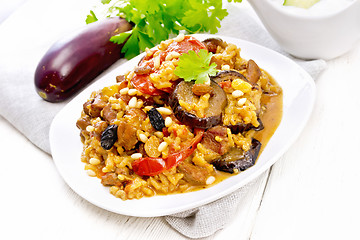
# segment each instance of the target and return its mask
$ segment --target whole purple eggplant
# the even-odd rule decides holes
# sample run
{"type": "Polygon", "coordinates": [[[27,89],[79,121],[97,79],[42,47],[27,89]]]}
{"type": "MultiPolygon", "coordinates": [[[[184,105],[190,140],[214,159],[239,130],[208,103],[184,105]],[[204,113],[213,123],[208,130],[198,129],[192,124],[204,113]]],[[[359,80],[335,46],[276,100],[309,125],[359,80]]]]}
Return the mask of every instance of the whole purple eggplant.
{"type": "Polygon", "coordinates": [[[35,72],[35,85],[37,93],[45,100],[51,102],[58,102],[66,100],[90,82],[102,72],[118,60],[121,56],[121,52],[122,46],[108,41],[114,35],[131,30],[131,24],[124,19],[117,17],[112,18],[107,18],[87,25],[71,35],[60,40],[53,45],[49,49],[40,61],[35,72]]]}

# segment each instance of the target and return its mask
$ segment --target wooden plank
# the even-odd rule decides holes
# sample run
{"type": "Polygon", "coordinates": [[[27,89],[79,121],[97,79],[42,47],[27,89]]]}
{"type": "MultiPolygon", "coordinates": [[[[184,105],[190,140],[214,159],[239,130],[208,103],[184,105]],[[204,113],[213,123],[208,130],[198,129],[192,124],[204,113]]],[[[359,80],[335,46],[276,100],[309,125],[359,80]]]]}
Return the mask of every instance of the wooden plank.
{"type": "Polygon", "coordinates": [[[237,209],[234,210],[234,215],[230,222],[226,228],[216,233],[213,237],[208,239],[216,239],[239,240],[248,240],[254,226],[255,220],[257,216],[258,211],[268,179],[269,174],[270,170],[268,170],[260,175],[249,188],[243,199],[237,209]]]}
{"type": "MultiPolygon", "coordinates": [[[[9,136],[1,141],[2,149],[6,149],[2,157],[4,169],[0,175],[0,185],[3,190],[0,209],[1,215],[1,223],[6,227],[1,231],[0,236],[13,236],[9,239],[35,238],[40,239],[155,239],[188,239],[175,230],[162,218],[142,218],[130,217],[113,213],[97,207],[83,199],[70,189],[58,173],[52,161],[51,157],[36,148],[4,119],[0,117],[0,130],[3,136],[9,136]],[[20,225],[23,231],[17,230],[20,225]]],[[[247,239],[253,227],[253,221],[256,215],[267,179],[268,171],[256,179],[244,198],[243,202],[234,211],[234,215],[229,224],[226,228],[205,239],[247,239]]]]}
{"type": "Polygon", "coordinates": [[[360,193],[358,185],[360,181],[360,159],[359,155],[360,137],[360,116],[359,112],[360,106],[360,96],[359,91],[360,85],[358,69],[360,65],[360,43],[352,53],[328,63],[328,68],[316,82],[318,95],[314,111],[309,122],[302,135],[280,161],[274,165],[251,237],[252,240],[273,239],[360,239],[360,231],[358,227],[360,222],[360,193]]]}

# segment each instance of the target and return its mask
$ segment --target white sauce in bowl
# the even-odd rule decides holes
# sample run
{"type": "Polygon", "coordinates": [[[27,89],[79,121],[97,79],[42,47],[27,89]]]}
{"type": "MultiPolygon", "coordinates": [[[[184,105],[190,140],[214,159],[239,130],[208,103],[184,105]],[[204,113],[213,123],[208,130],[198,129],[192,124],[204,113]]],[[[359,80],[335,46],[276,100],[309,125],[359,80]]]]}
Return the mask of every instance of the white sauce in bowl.
{"type": "Polygon", "coordinates": [[[283,6],[284,0],[268,0],[272,3],[283,9],[290,13],[307,16],[315,16],[331,14],[342,10],[347,7],[355,1],[358,1],[356,0],[321,0],[309,8],[307,9],[291,6],[283,6]]]}

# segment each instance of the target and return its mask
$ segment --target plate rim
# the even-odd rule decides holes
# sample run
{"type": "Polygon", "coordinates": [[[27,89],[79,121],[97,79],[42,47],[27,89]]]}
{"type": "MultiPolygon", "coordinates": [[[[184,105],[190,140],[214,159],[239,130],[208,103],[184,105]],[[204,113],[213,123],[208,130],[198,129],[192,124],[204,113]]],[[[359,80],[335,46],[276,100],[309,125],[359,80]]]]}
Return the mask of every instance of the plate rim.
{"type": "MultiPolygon", "coordinates": [[[[56,125],[59,119],[73,102],[80,99],[84,92],[89,92],[89,89],[98,90],[93,88],[97,85],[107,86],[105,82],[100,84],[101,79],[107,77],[107,74],[98,78],[84,89],[59,111],[54,118],[51,124],[49,133],[50,147],[53,159],[58,172],[69,187],[77,194],[89,202],[99,207],[115,213],[131,216],[140,217],[155,217],[168,215],[177,213],[198,207],[215,201],[239,189],[251,181],[258,177],[268,169],[284,154],[300,135],[309,120],[314,107],[316,96],[316,86],[312,77],[303,69],[291,59],[273,50],[249,41],[238,38],[231,37],[215,34],[193,34],[193,36],[201,40],[211,37],[216,37],[221,38],[230,43],[239,42],[245,43],[261,50],[273,54],[283,60],[297,66],[297,69],[303,74],[305,81],[310,87],[311,97],[309,100],[309,105],[306,112],[307,114],[302,122],[302,125],[297,128],[297,133],[291,135],[291,140],[287,141],[286,146],[281,148],[275,155],[268,160],[264,164],[249,175],[249,171],[248,170],[241,173],[247,175],[241,182],[224,190],[219,194],[199,200],[196,203],[183,205],[169,209],[156,212],[149,211],[140,213],[138,212],[133,213],[120,209],[107,206],[96,200],[88,197],[83,190],[79,189],[64,171],[61,161],[56,154],[57,154],[57,150],[54,151],[54,137],[56,125]],[[97,81],[99,84],[95,84],[97,81]]],[[[142,56],[140,55],[118,66],[130,66],[127,68],[131,68],[131,63],[138,61],[136,60],[142,56]]],[[[180,194],[173,194],[162,196],[155,196],[150,198],[162,198],[170,196],[184,196],[191,193],[182,193],[180,194]]],[[[125,202],[124,201],[111,195],[107,190],[107,194],[121,203],[125,202]]],[[[142,201],[142,199],[125,200],[135,202],[142,201]]],[[[110,69],[109,73],[114,71],[118,68],[110,69]]],[[[80,156],[76,159],[83,164],[80,160],[80,156]]],[[[215,187],[217,185],[206,188],[208,189],[215,187]]],[[[111,84],[115,84],[113,78],[111,84]]],[[[207,190],[203,189],[195,192],[207,190]]],[[[241,48],[237,43],[235,45],[241,48]]],[[[85,173],[85,169],[81,170],[85,173]]]]}

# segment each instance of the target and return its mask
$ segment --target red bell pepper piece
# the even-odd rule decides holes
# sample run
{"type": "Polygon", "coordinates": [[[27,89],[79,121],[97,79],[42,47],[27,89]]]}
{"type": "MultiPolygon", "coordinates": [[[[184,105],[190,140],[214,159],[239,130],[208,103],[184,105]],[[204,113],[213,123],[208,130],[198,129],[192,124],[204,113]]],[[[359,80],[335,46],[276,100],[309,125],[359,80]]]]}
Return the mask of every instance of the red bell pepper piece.
{"type": "MultiPolygon", "coordinates": [[[[175,86],[169,87],[170,88],[157,89],[151,81],[149,75],[149,74],[157,71],[154,68],[154,58],[152,57],[145,56],[138,65],[143,66],[147,66],[151,68],[151,72],[147,74],[140,75],[136,74],[134,76],[131,80],[131,82],[136,89],[143,93],[148,94],[153,96],[157,95],[161,95],[165,93],[171,93],[175,86]]],[[[191,50],[198,52],[201,49],[206,49],[206,46],[201,42],[193,37],[189,36],[185,36],[184,40],[180,42],[175,41],[171,43],[165,51],[160,54],[160,60],[161,62],[165,60],[167,53],[175,51],[181,54],[186,53],[191,50]]]]}
{"type": "Polygon", "coordinates": [[[141,176],[153,176],[158,174],[164,171],[176,166],[192,154],[196,148],[197,145],[201,140],[203,136],[204,130],[200,129],[195,130],[196,135],[191,141],[188,146],[181,150],[177,152],[170,154],[166,159],[160,158],[148,157],[144,158],[140,158],[134,161],[132,164],[133,169],[135,173],[141,176]]]}
{"type": "Polygon", "coordinates": [[[132,164],[133,169],[135,173],[141,176],[145,175],[146,176],[153,176],[159,174],[165,170],[166,170],[166,163],[165,159],[161,158],[148,157],[144,158],[140,158],[134,161],[132,164]]]}

